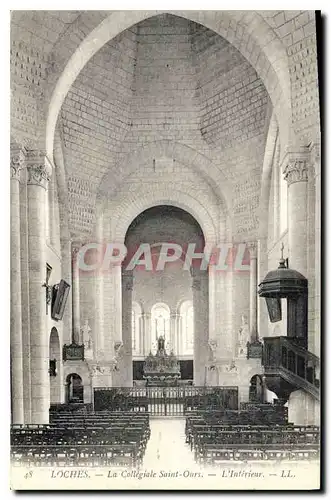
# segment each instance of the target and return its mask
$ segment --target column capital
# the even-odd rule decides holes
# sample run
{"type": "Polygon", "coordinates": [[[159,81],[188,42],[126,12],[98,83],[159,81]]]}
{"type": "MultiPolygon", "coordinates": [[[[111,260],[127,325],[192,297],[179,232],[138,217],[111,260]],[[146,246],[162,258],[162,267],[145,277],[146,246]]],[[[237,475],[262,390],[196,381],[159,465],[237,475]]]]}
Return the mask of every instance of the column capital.
{"type": "Polygon", "coordinates": [[[309,149],[306,147],[295,151],[288,151],[286,152],[282,162],[282,165],[284,177],[288,184],[289,185],[298,182],[308,182],[309,153],[309,149]]]}
{"type": "Polygon", "coordinates": [[[36,185],[46,189],[48,183],[51,177],[52,171],[52,166],[44,153],[39,151],[29,151],[26,158],[27,168],[28,177],[27,182],[28,185],[36,185]]]}
{"type": "Polygon", "coordinates": [[[15,180],[20,181],[20,174],[25,165],[25,157],[24,153],[22,149],[15,148],[11,148],[10,162],[11,178],[11,179],[15,180]]]}
{"type": "Polygon", "coordinates": [[[79,251],[83,245],[83,243],[78,241],[71,241],[71,252],[74,257],[79,251]]]}
{"type": "Polygon", "coordinates": [[[248,249],[250,254],[250,258],[257,258],[257,247],[258,249],[257,241],[250,241],[246,243],[248,249]]]}

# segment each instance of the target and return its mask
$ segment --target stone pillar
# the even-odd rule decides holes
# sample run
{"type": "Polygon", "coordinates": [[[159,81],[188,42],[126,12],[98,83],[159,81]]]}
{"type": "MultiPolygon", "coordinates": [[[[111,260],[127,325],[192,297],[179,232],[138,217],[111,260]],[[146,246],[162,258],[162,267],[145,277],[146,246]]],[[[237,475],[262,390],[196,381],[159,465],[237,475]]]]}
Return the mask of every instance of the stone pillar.
{"type": "Polygon", "coordinates": [[[174,353],[174,354],[178,355],[178,341],[177,320],[177,313],[173,311],[170,315],[170,341],[171,349],[174,353]]]}
{"type": "Polygon", "coordinates": [[[208,318],[209,314],[208,309],[208,271],[203,272],[198,269],[193,268],[191,269],[192,277],[193,306],[194,310],[194,386],[203,386],[206,381],[206,372],[208,361],[208,337],[209,333],[208,318]]]}
{"type": "Polygon", "coordinates": [[[73,310],[72,301],[72,265],[71,244],[71,240],[66,236],[62,236],[60,240],[61,250],[61,267],[62,277],[67,283],[71,284],[71,289],[67,299],[67,303],[64,311],[63,318],[63,344],[70,344],[72,341],[73,310]]]}
{"type": "Polygon", "coordinates": [[[10,266],[10,291],[11,299],[10,316],[11,326],[10,345],[11,367],[11,412],[13,424],[21,424],[25,423],[24,413],[23,372],[23,351],[21,297],[21,260],[20,237],[20,177],[24,162],[24,156],[22,151],[11,150],[11,180],[10,184],[11,190],[10,225],[11,235],[11,244],[10,253],[11,257],[10,266]]]}
{"type": "Polygon", "coordinates": [[[132,300],[133,278],[133,271],[122,271],[122,332],[123,352],[122,359],[123,373],[122,380],[123,386],[131,387],[133,382],[132,357],[132,300]]]}
{"type": "Polygon", "coordinates": [[[185,352],[185,347],[182,330],[182,318],[180,314],[178,312],[176,315],[176,321],[177,341],[177,351],[178,355],[183,355],[185,352]]]}
{"type": "Polygon", "coordinates": [[[279,137],[277,137],[275,147],[272,164],[272,176],[274,192],[274,196],[273,219],[274,223],[273,232],[273,241],[278,241],[280,233],[280,181],[280,171],[279,167],[280,153],[280,146],[279,137]]]}
{"type": "Polygon", "coordinates": [[[317,143],[311,146],[311,159],[314,167],[315,181],[315,243],[315,300],[314,320],[315,324],[314,331],[314,340],[313,344],[314,354],[320,357],[320,345],[321,323],[320,319],[321,301],[321,293],[320,289],[321,277],[321,168],[320,147],[317,143]]]}
{"type": "Polygon", "coordinates": [[[45,322],[46,307],[45,288],[41,285],[45,283],[46,272],[45,229],[45,215],[46,189],[51,173],[51,168],[44,154],[30,152],[27,157],[27,170],[28,218],[29,280],[30,320],[31,362],[31,422],[35,424],[49,423],[50,384],[49,377],[49,338],[45,322]]]}
{"type": "Polygon", "coordinates": [[[248,243],[248,247],[250,254],[250,302],[250,339],[252,343],[258,340],[257,323],[257,243],[255,242],[248,243]]]}
{"type": "Polygon", "coordinates": [[[139,338],[138,351],[138,355],[143,356],[145,351],[144,343],[145,337],[144,327],[145,327],[143,314],[141,314],[141,316],[139,318],[139,338]]]}
{"type": "MultiPolygon", "coordinates": [[[[103,309],[104,305],[103,296],[103,273],[101,266],[95,271],[94,280],[94,293],[95,315],[94,326],[93,331],[94,349],[95,359],[101,359],[101,355],[104,351],[104,318],[103,309]]],[[[96,242],[100,245],[102,245],[103,239],[103,214],[99,213],[97,216],[96,227],[96,242]]],[[[103,258],[103,252],[101,252],[100,258],[101,262],[103,258]]]]}
{"type": "Polygon", "coordinates": [[[144,343],[145,350],[144,351],[144,355],[148,355],[151,351],[152,346],[151,343],[151,314],[149,313],[143,313],[144,325],[144,334],[145,338],[144,343]]]}
{"type": "Polygon", "coordinates": [[[24,409],[24,423],[28,424],[31,423],[31,380],[30,357],[30,319],[29,296],[29,266],[28,243],[28,212],[27,189],[27,171],[25,168],[21,173],[20,198],[20,223],[21,271],[21,307],[22,325],[23,359],[23,387],[24,409]]]}
{"type": "Polygon", "coordinates": [[[82,343],[80,328],[80,293],[79,274],[80,270],[79,268],[78,253],[82,245],[77,242],[73,242],[71,246],[72,256],[72,342],[76,342],[78,344],[82,343]]]}
{"type": "MultiPolygon", "coordinates": [[[[217,340],[220,348],[219,353],[222,358],[231,359],[234,347],[233,346],[234,339],[233,338],[234,331],[232,313],[234,297],[233,288],[233,272],[229,265],[229,270],[219,270],[215,269],[215,266],[209,266],[213,268],[212,272],[215,285],[215,303],[214,312],[215,316],[214,321],[214,327],[209,328],[209,338],[212,339],[217,340]]],[[[211,279],[211,271],[208,278],[211,279]]],[[[209,318],[211,319],[211,314],[209,314],[209,318]]],[[[212,302],[210,299],[210,306],[212,302]]]]}
{"type": "Polygon", "coordinates": [[[55,248],[56,243],[55,234],[55,225],[56,221],[55,206],[55,192],[54,194],[55,185],[54,187],[55,178],[52,178],[49,183],[47,187],[48,189],[48,215],[49,237],[49,242],[52,248],[55,248]]]}
{"type": "Polygon", "coordinates": [[[297,152],[287,152],[283,162],[283,170],[285,178],[288,184],[288,234],[289,256],[289,267],[301,273],[307,278],[307,186],[308,176],[307,171],[308,167],[307,156],[307,151],[304,149],[297,152]]]}

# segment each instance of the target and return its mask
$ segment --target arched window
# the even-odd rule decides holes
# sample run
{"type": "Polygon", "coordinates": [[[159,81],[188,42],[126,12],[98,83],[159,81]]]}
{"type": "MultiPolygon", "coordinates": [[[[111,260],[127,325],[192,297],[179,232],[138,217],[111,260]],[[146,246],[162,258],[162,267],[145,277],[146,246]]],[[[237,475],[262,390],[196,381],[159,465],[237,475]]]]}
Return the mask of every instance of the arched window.
{"type": "Polygon", "coordinates": [[[192,301],[186,301],[181,304],[180,310],[181,324],[181,337],[179,345],[180,346],[179,353],[181,355],[193,355],[194,331],[194,311],[192,301]]]}
{"type": "Polygon", "coordinates": [[[153,306],[151,311],[152,341],[152,346],[155,350],[157,343],[157,339],[162,336],[165,340],[165,345],[169,344],[170,338],[170,310],[167,304],[163,303],[158,303],[153,306]]]}
{"type": "Polygon", "coordinates": [[[133,354],[140,354],[140,327],[142,311],[140,306],[137,302],[133,302],[132,305],[132,350],[133,354]]]}

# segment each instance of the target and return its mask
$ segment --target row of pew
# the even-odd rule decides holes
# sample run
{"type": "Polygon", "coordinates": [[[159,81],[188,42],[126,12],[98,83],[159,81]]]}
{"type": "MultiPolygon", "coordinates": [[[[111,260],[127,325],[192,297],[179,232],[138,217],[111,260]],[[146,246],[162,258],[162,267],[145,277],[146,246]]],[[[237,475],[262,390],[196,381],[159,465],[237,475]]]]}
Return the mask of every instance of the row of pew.
{"type": "Polygon", "coordinates": [[[213,412],[196,411],[186,418],[186,425],[185,429],[186,441],[190,446],[197,463],[207,465],[217,465],[229,460],[246,462],[253,460],[257,461],[272,460],[307,460],[318,459],[319,455],[320,432],[318,426],[299,426],[281,421],[272,425],[265,422],[262,418],[256,420],[252,423],[247,424],[244,413],[239,410],[232,411],[230,417],[228,412],[217,411],[213,412]]]}
{"type": "Polygon", "coordinates": [[[49,424],[41,425],[11,425],[11,458],[13,465],[42,466],[110,466],[141,467],[147,443],[150,435],[149,415],[130,412],[108,412],[77,414],[61,412],[61,413],[51,415],[49,424]]]}

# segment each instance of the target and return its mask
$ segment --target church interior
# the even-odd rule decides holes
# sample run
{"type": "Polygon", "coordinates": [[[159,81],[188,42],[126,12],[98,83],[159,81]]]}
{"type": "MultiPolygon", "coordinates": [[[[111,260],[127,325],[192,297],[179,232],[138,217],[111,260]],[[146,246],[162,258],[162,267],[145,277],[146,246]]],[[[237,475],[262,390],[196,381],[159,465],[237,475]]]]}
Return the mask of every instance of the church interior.
{"type": "Polygon", "coordinates": [[[186,463],[217,464],[237,460],[317,460],[319,456],[320,396],[320,318],[321,212],[320,134],[316,14],[310,11],[13,11],[11,15],[11,158],[11,456],[13,464],[140,466],[149,462],[166,442],[165,432],[173,433],[173,445],[186,463]]]}

